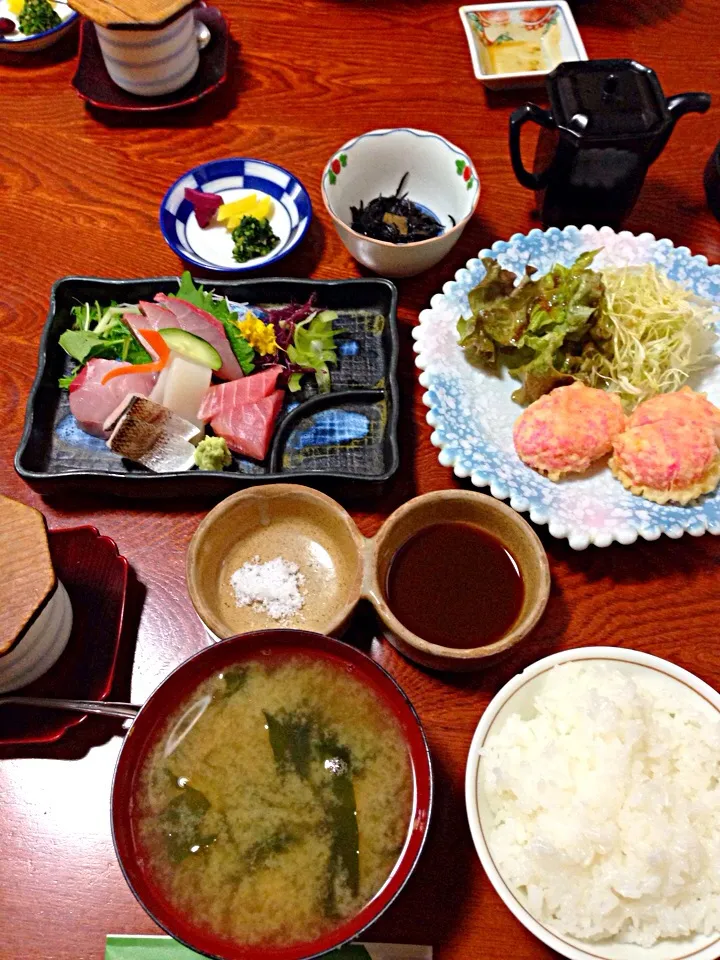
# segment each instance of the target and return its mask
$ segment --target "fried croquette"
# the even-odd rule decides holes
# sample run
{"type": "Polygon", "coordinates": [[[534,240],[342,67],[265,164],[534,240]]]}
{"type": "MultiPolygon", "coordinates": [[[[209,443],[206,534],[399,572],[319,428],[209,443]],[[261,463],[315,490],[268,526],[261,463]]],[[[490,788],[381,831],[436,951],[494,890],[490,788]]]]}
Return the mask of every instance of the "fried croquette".
{"type": "Polygon", "coordinates": [[[612,472],[629,491],[660,504],[670,503],[686,504],[715,489],[720,479],[720,456],[713,426],[707,422],[670,418],[631,427],[615,438],[612,457],[608,463],[612,472]]]}
{"type": "Polygon", "coordinates": [[[568,473],[583,473],[591,464],[611,451],[614,438],[626,428],[626,419],[619,397],[576,381],[569,386],[560,387],[543,396],[529,406],[514,423],[513,436],[516,452],[524,463],[556,481],[568,473]]]}
{"type": "Polygon", "coordinates": [[[674,393],[657,395],[641,403],[630,416],[628,423],[628,429],[667,419],[705,423],[716,429],[716,435],[720,434],[720,410],[709,401],[703,393],[697,393],[688,387],[684,387],[674,393]]]}

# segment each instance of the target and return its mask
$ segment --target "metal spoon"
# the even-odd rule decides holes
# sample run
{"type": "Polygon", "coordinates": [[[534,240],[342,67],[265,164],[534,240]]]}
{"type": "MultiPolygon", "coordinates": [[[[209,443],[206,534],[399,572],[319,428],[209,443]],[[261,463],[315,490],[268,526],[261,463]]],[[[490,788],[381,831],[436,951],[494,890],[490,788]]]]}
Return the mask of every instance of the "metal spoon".
{"type": "Polygon", "coordinates": [[[127,703],[84,700],[68,700],[49,698],[41,698],[21,696],[5,696],[0,698],[0,706],[11,704],[69,710],[84,713],[100,714],[124,718],[135,718],[141,706],[127,703]]]}

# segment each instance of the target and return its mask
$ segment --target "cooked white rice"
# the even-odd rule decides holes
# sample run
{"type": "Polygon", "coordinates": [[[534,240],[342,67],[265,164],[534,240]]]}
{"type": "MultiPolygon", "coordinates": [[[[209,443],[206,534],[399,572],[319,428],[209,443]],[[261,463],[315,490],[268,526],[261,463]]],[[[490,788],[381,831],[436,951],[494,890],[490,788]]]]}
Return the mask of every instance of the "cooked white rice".
{"type": "Polygon", "coordinates": [[[720,722],[703,711],[695,693],[653,672],[631,678],[618,668],[595,662],[575,661],[550,670],[535,701],[536,715],[526,720],[514,714],[484,745],[480,777],[494,818],[488,841],[495,864],[507,884],[522,896],[534,917],[559,932],[590,941],[609,939],[649,946],[661,939],[720,931],[720,722]]]}

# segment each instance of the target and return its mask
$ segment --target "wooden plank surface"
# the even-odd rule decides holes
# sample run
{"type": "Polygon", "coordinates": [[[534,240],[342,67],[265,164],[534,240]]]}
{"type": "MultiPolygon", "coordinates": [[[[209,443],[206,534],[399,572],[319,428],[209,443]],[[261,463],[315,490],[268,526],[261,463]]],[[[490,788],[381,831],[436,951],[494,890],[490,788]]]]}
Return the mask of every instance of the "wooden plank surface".
{"type": "Polygon", "coordinates": [[[160,25],[189,6],[189,0],[73,0],[71,7],[101,26],[113,26],[134,24],[143,25],[160,25]]]}
{"type": "MultiPolygon", "coordinates": [[[[276,161],[300,177],[310,191],[316,215],[303,245],[281,263],[285,275],[330,278],[362,275],[341,244],[321,203],[320,178],[324,163],[347,138],[376,127],[408,125],[439,132],[470,153],[483,184],[478,212],[449,258],[421,277],[399,282],[402,471],[385,497],[346,504],[367,536],[409,496],[458,484],[432,447],[413,360],[411,328],[430,299],[478,249],[536,225],[533,196],[514,181],[507,151],[507,114],[529,94],[488,95],[474,79],[456,4],[447,0],[272,0],[229,0],[224,8],[235,40],[229,82],[219,95],[188,111],[149,119],[94,115],[85,110],[69,83],[74,71],[72,43],[19,65],[1,65],[0,177],[2,196],[0,317],[4,366],[0,384],[0,491],[42,508],[52,528],[91,523],[116,540],[142,585],[133,598],[117,696],[142,701],[174,665],[206,642],[186,595],[183,560],[190,537],[210,504],[195,501],[137,502],[83,495],[44,503],[17,478],[12,468],[52,282],[65,274],[138,277],[178,272],[182,267],[162,240],[157,224],[158,205],[169,182],[198,162],[231,155],[259,156],[276,161]]],[[[563,648],[596,643],[635,647],[670,659],[720,686],[720,540],[708,536],[575,553],[540,529],[554,576],[550,605],[541,626],[512,660],[486,674],[444,677],[418,669],[376,638],[373,616],[360,610],[350,637],[393,673],[411,697],[428,732],[438,788],[431,835],[418,869],[403,894],[365,938],[433,944],[438,960],[529,960],[551,954],[509,915],[479,867],[466,823],[463,794],[464,763],[473,731],[490,697],[509,676],[530,661],[563,648]]],[[[114,857],[109,825],[110,778],[121,741],[112,728],[92,719],[54,747],[0,752],[0,959],[5,960],[100,960],[107,932],[152,932],[156,929],[128,891],[114,857]]],[[[574,9],[590,57],[630,56],[656,68],[666,94],[705,89],[720,97],[717,63],[720,18],[712,0],[588,0],[574,9]]],[[[709,114],[681,119],[666,149],[653,167],[627,228],[652,232],[720,261],[720,225],[705,208],[701,172],[720,133],[719,100],[709,114]]]]}

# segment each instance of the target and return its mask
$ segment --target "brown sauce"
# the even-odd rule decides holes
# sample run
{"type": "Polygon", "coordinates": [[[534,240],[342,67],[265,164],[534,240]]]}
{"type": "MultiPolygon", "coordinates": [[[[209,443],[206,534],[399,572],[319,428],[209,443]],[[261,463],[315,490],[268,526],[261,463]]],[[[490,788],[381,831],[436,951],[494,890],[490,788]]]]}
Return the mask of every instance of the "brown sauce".
{"type": "Polygon", "coordinates": [[[442,522],[420,530],[401,546],[390,563],[386,584],[386,599],[393,613],[404,626],[422,639],[441,646],[466,649],[488,645],[505,635],[518,617],[524,600],[524,584],[515,559],[497,538],[468,522],[442,522]]]}

